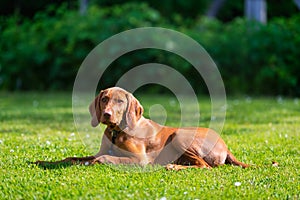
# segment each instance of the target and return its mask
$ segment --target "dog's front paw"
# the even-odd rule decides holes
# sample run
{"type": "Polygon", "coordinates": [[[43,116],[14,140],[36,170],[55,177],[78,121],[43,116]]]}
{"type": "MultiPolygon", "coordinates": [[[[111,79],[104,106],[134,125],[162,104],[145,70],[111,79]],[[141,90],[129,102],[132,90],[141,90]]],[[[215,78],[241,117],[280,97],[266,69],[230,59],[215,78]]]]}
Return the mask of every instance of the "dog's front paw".
{"type": "Polygon", "coordinates": [[[165,167],[166,170],[173,170],[177,171],[181,169],[178,168],[178,165],[174,164],[167,164],[165,167]]]}
{"type": "Polygon", "coordinates": [[[29,162],[29,164],[41,165],[41,164],[45,163],[45,161],[41,161],[40,160],[33,162],[29,162]]]}
{"type": "Polygon", "coordinates": [[[107,158],[106,160],[105,156],[100,156],[98,157],[93,160],[91,160],[93,161],[88,163],[90,164],[86,164],[84,165],[97,164],[103,164],[107,162],[107,158]]]}
{"type": "Polygon", "coordinates": [[[29,164],[31,164],[39,166],[47,166],[51,165],[51,162],[45,161],[41,161],[40,160],[33,162],[29,162],[29,164]]]}

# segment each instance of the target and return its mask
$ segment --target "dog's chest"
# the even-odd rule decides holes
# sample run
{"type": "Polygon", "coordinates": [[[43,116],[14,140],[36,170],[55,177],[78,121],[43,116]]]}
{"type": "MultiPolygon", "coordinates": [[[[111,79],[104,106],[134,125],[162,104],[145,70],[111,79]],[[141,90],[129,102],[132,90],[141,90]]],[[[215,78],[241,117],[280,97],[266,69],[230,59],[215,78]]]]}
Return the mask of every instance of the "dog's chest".
{"type": "Polygon", "coordinates": [[[110,141],[111,141],[109,152],[110,155],[115,156],[129,156],[126,154],[130,154],[131,151],[132,153],[132,147],[135,143],[133,137],[126,134],[122,132],[117,133],[112,132],[111,135],[110,141]]]}

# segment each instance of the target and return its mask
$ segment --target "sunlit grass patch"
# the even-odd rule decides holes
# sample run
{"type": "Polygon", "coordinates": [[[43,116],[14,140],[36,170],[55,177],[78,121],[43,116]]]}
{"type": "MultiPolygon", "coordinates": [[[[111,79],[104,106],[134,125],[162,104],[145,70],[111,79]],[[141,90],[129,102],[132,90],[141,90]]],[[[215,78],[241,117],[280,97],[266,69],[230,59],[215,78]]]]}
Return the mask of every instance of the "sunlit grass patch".
{"type": "MultiPolygon", "coordinates": [[[[116,199],[237,199],[241,198],[252,199],[299,199],[300,182],[299,178],[300,154],[299,150],[300,108],[295,99],[281,98],[251,98],[247,97],[229,98],[227,102],[227,116],[221,136],[225,141],[229,148],[239,160],[252,165],[248,170],[232,166],[222,166],[211,170],[201,169],[189,169],[177,172],[164,170],[161,166],[148,166],[144,168],[125,166],[96,165],[92,166],[74,166],[51,169],[44,169],[27,163],[36,160],[56,160],[71,156],[83,156],[93,154],[97,152],[104,126],[91,129],[89,123],[79,124],[82,128],[79,133],[74,124],[71,97],[71,93],[52,93],[48,94],[30,93],[1,93],[0,100],[0,199],[116,199]],[[273,161],[277,162],[279,166],[272,166],[273,161]]],[[[152,96],[146,95],[138,97],[145,109],[145,116],[149,117],[149,111],[152,104],[161,104],[167,113],[166,125],[177,126],[180,119],[180,110],[176,101],[170,96],[152,96]]],[[[200,125],[208,126],[211,118],[210,113],[210,98],[200,98],[200,125]]],[[[88,112],[88,105],[79,112],[88,112]]]]}

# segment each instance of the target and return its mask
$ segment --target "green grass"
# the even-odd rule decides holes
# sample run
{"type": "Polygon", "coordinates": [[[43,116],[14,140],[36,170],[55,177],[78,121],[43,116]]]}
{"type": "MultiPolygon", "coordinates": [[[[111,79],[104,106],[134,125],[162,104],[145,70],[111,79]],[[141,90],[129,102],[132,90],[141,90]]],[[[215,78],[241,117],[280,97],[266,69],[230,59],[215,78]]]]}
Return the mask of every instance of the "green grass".
{"type": "MultiPolygon", "coordinates": [[[[190,169],[177,172],[173,171],[166,171],[161,167],[141,169],[140,168],[128,169],[126,167],[116,168],[105,165],[85,166],[75,166],[52,169],[43,169],[27,163],[28,161],[43,160],[56,160],[71,156],[83,156],[92,154],[97,151],[104,126],[100,126],[95,129],[90,128],[88,123],[79,124],[79,133],[75,128],[73,119],[71,93],[52,93],[48,94],[30,93],[0,93],[0,199],[160,199],[164,197],[168,199],[290,199],[299,199],[300,184],[299,177],[299,170],[300,164],[299,157],[300,103],[297,99],[275,98],[229,98],[227,102],[227,117],[222,136],[229,147],[239,160],[255,166],[247,169],[231,166],[224,166],[210,170],[202,169],[190,169]],[[271,165],[272,161],[279,162],[279,168],[271,165]],[[241,186],[234,186],[238,181],[241,186]]],[[[180,117],[180,112],[177,102],[170,97],[159,96],[155,97],[147,96],[138,96],[145,109],[145,115],[149,116],[149,106],[155,104],[163,104],[168,116],[167,125],[176,126],[180,117]]],[[[209,98],[201,98],[199,102],[201,107],[201,126],[209,126],[210,112],[209,98]]],[[[82,116],[88,116],[87,106],[80,110],[82,116]]],[[[151,116],[158,121],[162,119],[154,112],[151,116]]]]}

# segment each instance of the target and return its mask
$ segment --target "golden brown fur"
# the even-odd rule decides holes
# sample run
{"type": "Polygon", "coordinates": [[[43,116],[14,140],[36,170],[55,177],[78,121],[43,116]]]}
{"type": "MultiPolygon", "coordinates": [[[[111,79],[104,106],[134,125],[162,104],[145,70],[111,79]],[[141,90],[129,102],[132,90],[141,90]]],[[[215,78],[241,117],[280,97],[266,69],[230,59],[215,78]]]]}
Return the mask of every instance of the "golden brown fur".
{"type": "Polygon", "coordinates": [[[100,123],[107,125],[102,140],[99,152],[93,156],[78,158],[73,157],[67,158],[61,161],[53,162],[38,161],[34,163],[41,165],[63,163],[67,162],[70,163],[92,164],[99,163],[103,164],[107,163],[116,164],[136,164],[140,165],[155,164],[165,165],[168,170],[178,170],[188,168],[210,168],[225,164],[231,164],[243,167],[248,167],[248,165],[238,161],[228,149],[223,140],[213,130],[205,128],[175,128],[160,125],[153,121],[143,117],[143,108],[137,99],[130,93],[118,87],[114,87],[101,91],[100,93],[90,105],[89,109],[92,118],[91,124],[94,128],[100,123]]]}

